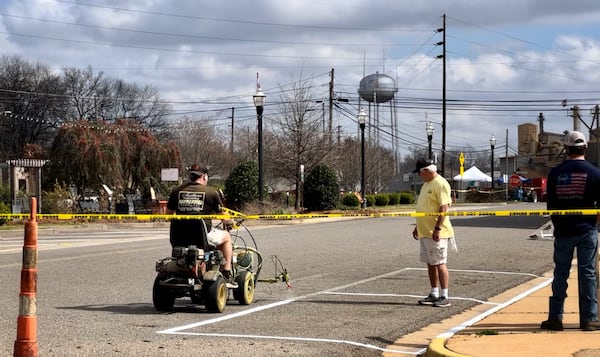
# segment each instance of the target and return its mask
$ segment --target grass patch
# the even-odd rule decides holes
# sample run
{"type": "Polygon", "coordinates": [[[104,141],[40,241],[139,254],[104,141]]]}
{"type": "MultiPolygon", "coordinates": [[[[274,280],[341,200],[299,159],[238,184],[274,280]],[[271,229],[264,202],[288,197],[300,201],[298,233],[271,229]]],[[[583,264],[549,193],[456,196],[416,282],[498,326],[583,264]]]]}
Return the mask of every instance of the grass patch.
{"type": "Polygon", "coordinates": [[[496,330],[481,330],[483,331],[479,331],[475,334],[478,336],[496,335],[497,335],[500,333],[496,330]]]}

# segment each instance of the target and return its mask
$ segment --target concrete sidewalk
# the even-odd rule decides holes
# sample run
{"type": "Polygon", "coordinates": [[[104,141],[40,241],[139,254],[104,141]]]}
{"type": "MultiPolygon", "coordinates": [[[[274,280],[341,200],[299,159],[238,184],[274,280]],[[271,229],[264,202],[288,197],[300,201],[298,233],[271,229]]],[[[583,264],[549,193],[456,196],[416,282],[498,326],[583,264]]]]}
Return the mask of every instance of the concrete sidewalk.
{"type": "Polygon", "coordinates": [[[539,328],[541,322],[547,319],[548,309],[548,299],[551,294],[550,280],[552,276],[551,272],[542,277],[493,298],[499,302],[505,302],[515,296],[510,304],[495,311],[491,311],[478,321],[467,322],[464,326],[458,326],[455,330],[432,339],[425,354],[428,357],[446,356],[450,357],[467,356],[479,357],[510,356],[574,356],[581,357],[600,356],[600,331],[584,332],[579,328],[577,270],[575,261],[571,272],[563,322],[565,331],[547,331],[539,328]]]}

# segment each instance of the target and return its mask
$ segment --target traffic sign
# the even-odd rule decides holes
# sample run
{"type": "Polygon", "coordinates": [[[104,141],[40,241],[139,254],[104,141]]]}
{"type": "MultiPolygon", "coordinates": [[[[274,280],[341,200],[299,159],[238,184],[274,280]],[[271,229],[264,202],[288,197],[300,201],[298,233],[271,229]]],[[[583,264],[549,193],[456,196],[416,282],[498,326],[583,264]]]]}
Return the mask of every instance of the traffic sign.
{"type": "Polygon", "coordinates": [[[519,187],[521,184],[521,179],[519,175],[514,174],[509,177],[509,181],[508,182],[511,187],[519,187]]]}

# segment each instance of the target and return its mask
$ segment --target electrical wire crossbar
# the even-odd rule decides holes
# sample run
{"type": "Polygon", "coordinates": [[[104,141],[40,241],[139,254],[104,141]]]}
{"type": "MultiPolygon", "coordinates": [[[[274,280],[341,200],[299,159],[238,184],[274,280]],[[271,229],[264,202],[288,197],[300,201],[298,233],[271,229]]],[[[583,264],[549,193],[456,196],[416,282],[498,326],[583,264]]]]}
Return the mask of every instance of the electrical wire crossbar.
{"type": "MultiPolygon", "coordinates": [[[[486,211],[470,211],[426,212],[407,211],[397,212],[379,212],[325,213],[287,214],[252,214],[246,215],[239,212],[228,210],[226,214],[208,215],[184,215],[162,214],[37,214],[38,220],[56,220],[63,221],[68,220],[107,221],[163,221],[193,219],[219,219],[242,218],[246,220],[283,220],[314,219],[364,217],[376,218],[385,217],[418,217],[443,215],[452,217],[483,216],[511,217],[516,216],[539,216],[562,215],[600,215],[600,209],[580,209],[576,210],[508,210],[486,211]]],[[[29,214],[0,214],[0,220],[25,220],[29,218],[29,214]]]]}

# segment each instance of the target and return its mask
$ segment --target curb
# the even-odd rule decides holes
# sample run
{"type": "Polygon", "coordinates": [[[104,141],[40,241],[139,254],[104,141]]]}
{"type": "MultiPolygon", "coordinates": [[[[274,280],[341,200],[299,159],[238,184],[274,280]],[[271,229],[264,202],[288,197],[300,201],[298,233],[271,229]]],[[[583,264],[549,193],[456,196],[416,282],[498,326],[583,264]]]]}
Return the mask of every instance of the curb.
{"type": "Polygon", "coordinates": [[[445,337],[435,337],[430,342],[424,355],[424,357],[471,357],[471,356],[458,353],[451,351],[446,348],[446,343],[449,338],[445,337]]]}

